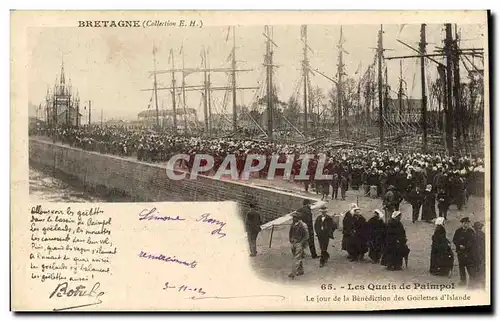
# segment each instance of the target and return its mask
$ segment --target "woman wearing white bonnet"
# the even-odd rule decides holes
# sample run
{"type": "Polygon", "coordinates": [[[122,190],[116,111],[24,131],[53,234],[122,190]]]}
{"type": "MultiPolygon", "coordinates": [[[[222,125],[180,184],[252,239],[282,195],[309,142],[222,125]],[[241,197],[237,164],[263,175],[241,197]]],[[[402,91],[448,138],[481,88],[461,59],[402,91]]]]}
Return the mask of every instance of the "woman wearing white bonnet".
{"type": "Polygon", "coordinates": [[[436,218],[435,223],[436,227],[438,225],[444,226],[445,219],[443,218],[445,217],[438,217],[439,218],[436,218]]]}
{"type": "Polygon", "coordinates": [[[446,231],[444,227],[444,223],[445,221],[444,217],[438,217],[435,221],[436,228],[432,237],[432,241],[430,263],[430,267],[429,271],[432,275],[443,276],[448,276],[450,273],[453,267],[454,256],[451,247],[451,243],[446,237],[446,231]]]}

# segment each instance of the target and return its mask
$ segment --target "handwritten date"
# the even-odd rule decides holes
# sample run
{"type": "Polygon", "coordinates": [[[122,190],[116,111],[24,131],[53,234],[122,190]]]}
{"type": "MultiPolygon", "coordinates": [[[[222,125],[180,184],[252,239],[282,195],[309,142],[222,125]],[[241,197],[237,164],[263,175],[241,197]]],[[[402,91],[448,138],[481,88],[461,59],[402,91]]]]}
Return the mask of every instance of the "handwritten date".
{"type": "Polygon", "coordinates": [[[197,293],[203,295],[207,294],[206,293],[201,287],[195,287],[184,285],[179,286],[173,285],[168,282],[165,282],[163,290],[166,290],[175,289],[179,292],[192,292],[197,293]]]}

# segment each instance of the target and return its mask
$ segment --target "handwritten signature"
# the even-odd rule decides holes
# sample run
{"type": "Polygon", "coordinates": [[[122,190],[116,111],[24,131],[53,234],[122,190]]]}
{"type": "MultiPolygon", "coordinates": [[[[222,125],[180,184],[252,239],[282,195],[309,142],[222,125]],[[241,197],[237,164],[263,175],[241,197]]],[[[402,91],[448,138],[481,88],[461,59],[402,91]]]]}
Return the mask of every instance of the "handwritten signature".
{"type": "MultiPolygon", "coordinates": [[[[139,221],[145,220],[152,221],[150,220],[157,221],[187,221],[178,215],[176,216],[161,216],[159,211],[154,207],[151,209],[143,209],[139,214],[139,221]]],[[[225,237],[227,234],[224,232],[222,230],[226,224],[225,222],[214,217],[211,217],[211,213],[204,213],[195,221],[207,224],[216,226],[216,229],[212,230],[211,235],[216,235],[220,238],[225,237]]]]}
{"type": "Polygon", "coordinates": [[[186,220],[182,218],[178,216],[178,215],[174,217],[168,216],[158,216],[159,212],[156,208],[151,208],[153,209],[143,209],[139,214],[139,220],[150,220],[171,221],[184,221],[186,220]]]}
{"type": "Polygon", "coordinates": [[[85,285],[79,284],[74,287],[70,287],[70,285],[67,281],[62,283],[59,283],[49,296],[49,299],[55,298],[68,297],[74,297],[72,298],[81,297],[88,297],[96,299],[97,301],[92,303],[72,306],[65,307],[57,309],[54,309],[54,311],[60,311],[67,310],[89,306],[101,304],[102,302],[100,298],[106,293],[99,290],[100,286],[100,282],[96,282],[91,288],[90,291],[85,285]]]}
{"type": "Polygon", "coordinates": [[[226,233],[222,232],[222,228],[226,225],[226,223],[217,219],[213,218],[210,218],[210,213],[205,213],[201,215],[201,217],[197,220],[195,221],[200,222],[201,222],[209,224],[213,224],[219,227],[211,232],[212,235],[217,235],[221,238],[226,236],[226,233]]]}

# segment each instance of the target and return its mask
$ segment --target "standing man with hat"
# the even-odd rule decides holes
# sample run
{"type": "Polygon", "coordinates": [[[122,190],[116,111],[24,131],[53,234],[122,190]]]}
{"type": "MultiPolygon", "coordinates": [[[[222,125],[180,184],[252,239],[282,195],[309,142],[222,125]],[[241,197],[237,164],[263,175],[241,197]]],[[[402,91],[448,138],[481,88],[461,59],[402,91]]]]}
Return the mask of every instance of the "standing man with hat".
{"type": "Polygon", "coordinates": [[[309,247],[312,259],[318,258],[318,256],[316,252],[313,234],[314,236],[313,223],[312,212],[310,207],[311,201],[308,199],[304,199],[303,202],[303,207],[298,210],[298,212],[300,215],[301,220],[305,223],[308,229],[308,233],[312,236],[309,239],[309,247]]]}
{"type": "Polygon", "coordinates": [[[257,250],[256,241],[258,235],[261,230],[261,223],[262,225],[260,214],[256,210],[256,203],[253,201],[249,203],[250,209],[247,213],[245,219],[247,236],[249,245],[250,252],[250,256],[254,258],[257,254],[257,250]]]}
{"type": "Polygon", "coordinates": [[[314,227],[318,240],[320,247],[321,252],[320,261],[320,267],[323,267],[329,259],[328,246],[330,237],[333,240],[333,233],[336,228],[335,224],[332,218],[327,213],[328,210],[326,205],[322,205],[320,209],[320,214],[315,221],[314,227]]]}
{"type": "Polygon", "coordinates": [[[476,222],[472,225],[476,233],[477,251],[477,278],[480,283],[484,286],[485,282],[485,234],[482,230],[484,225],[480,222],[476,222]]]}
{"type": "Polygon", "coordinates": [[[469,284],[472,286],[476,279],[477,261],[477,246],[476,233],[470,226],[470,220],[467,216],[460,220],[462,226],[456,230],[453,238],[453,242],[456,247],[457,256],[459,263],[460,280],[460,285],[466,285],[467,281],[467,272],[469,276],[469,284]]]}
{"type": "Polygon", "coordinates": [[[310,237],[307,226],[304,222],[301,221],[301,217],[299,213],[295,212],[291,214],[293,221],[289,233],[289,240],[291,244],[291,249],[293,257],[293,264],[292,271],[288,276],[293,279],[297,276],[304,274],[303,266],[304,250],[306,244],[310,237]]]}

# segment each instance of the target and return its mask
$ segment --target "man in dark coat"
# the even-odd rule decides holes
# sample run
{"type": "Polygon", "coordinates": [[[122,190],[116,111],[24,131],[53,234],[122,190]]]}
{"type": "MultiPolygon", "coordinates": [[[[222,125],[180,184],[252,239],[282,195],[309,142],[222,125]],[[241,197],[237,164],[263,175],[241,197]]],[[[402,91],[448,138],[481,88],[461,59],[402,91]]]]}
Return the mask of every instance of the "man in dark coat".
{"type": "Polygon", "coordinates": [[[423,195],[424,196],[422,210],[422,220],[423,220],[429,223],[434,219],[436,218],[436,197],[432,189],[432,185],[427,185],[423,195]]]}
{"type": "Polygon", "coordinates": [[[368,255],[373,263],[379,263],[382,253],[386,232],[386,225],[383,220],[384,216],[381,210],[376,209],[373,216],[368,220],[367,225],[367,237],[369,253],[368,255]]]}
{"type": "Polygon", "coordinates": [[[299,216],[300,214],[300,219],[307,225],[309,234],[311,237],[308,239],[311,256],[314,259],[319,257],[316,252],[313,235],[314,235],[313,225],[312,212],[310,206],[311,202],[308,198],[303,201],[303,207],[298,210],[299,216]]]}
{"type": "Polygon", "coordinates": [[[330,256],[328,252],[328,246],[330,238],[333,239],[333,233],[336,228],[333,220],[327,213],[328,210],[326,205],[323,205],[320,209],[320,214],[315,221],[314,227],[318,240],[320,247],[321,252],[320,263],[320,267],[323,267],[327,262],[330,256]]]}
{"type": "Polygon", "coordinates": [[[485,234],[482,230],[484,225],[480,222],[475,222],[473,226],[476,233],[477,251],[477,279],[480,284],[484,286],[485,282],[485,234]]]}
{"type": "Polygon", "coordinates": [[[259,214],[256,210],[256,204],[252,202],[249,204],[250,208],[246,215],[246,221],[245,219],[246,226],[246,230],[249,244],[250,252],[250,257],[255,257],[257,254],[256,240],[258,235],[261,230],[261,218],[259,214]]]}
{"type": "MultiPolygon", "coordinates": [[[[350,208],[344,215],[344,217],[342,223],[342,231],[343,235],[342,242],[341,246],[342,250],[346,251],[348,250],[347,245],[349,242],[350,237],[352,236],[353,228],[353,213],[358,210],[359,210],[358,206],[354,203],[352,203],[350,208]]],[[[347,258],[350,259],[352,258],[349,252],[348,251],[349,254],[347,258]]]]}
{"type": "Polygon", "coordinates": [[[383,205],[385,212],[385,218],[386,222],[388,222],[391,214],[396,210],[396,206],[398,202],[399,202],[398,197],[395,192],[395,188],[393,185],[389,185],[387,193],[383,196],[383,205]]]}
{"type": "Polygon", "coordinates": [[[420,210],[423,203],[423,195],[420,190],[420,186],[415,186],[410,192],[408,195],[408,200],[409,202],[412,206],[412,223],[415,223],[418,219],[420,214],[420,210]]]}
{"type": "Polygon", "coordinates": [[[349,186],[347,174],[345,172],[341,174],[340,179],[340,184],[341,196],[342,200],[345,200],[346,194],[347,189],[348,191],[348,184],[349,186]]]}
{"type": "Polygon", "coordinates": [[[438,205],[439,217],[443,217],[446,221],[447,219],[447,214],[450,204],[450,197],[443,188],[438,189],[437,199],[438,205]]]}
{"type": "Polygon", "coordinates": [[[386,265],[388,270],[393,271],[402,270],[403,258],[408,255],[409,250],[406,243],[407,241],[405,229],[400,221],[401,219],[401,211],[395,211],[392,215],[387,225],[386,244],[384,251],[385,258],[383,260],[386,265]]]}
{"type": "Polygon", "coordinates": [[[465,285],[467,282],[467,272],[469,276],[469,285],[473,286],[476,280],[477,270],[477,244],[476,233],[470,226],[470,220],[467,216],[460,220],[462,226],[456,230],[453,238],[453,242],[455,245],[459,264],[460,280],[460,285],[465,285]]]}
{"type": "Polygon", "coordinates": [[[335,199],[337,199],[339,186],[340,181],[339,176],[337,173],[334,173],[332,179],[331,183],[332,187],[332,200],[335,199]]]}

